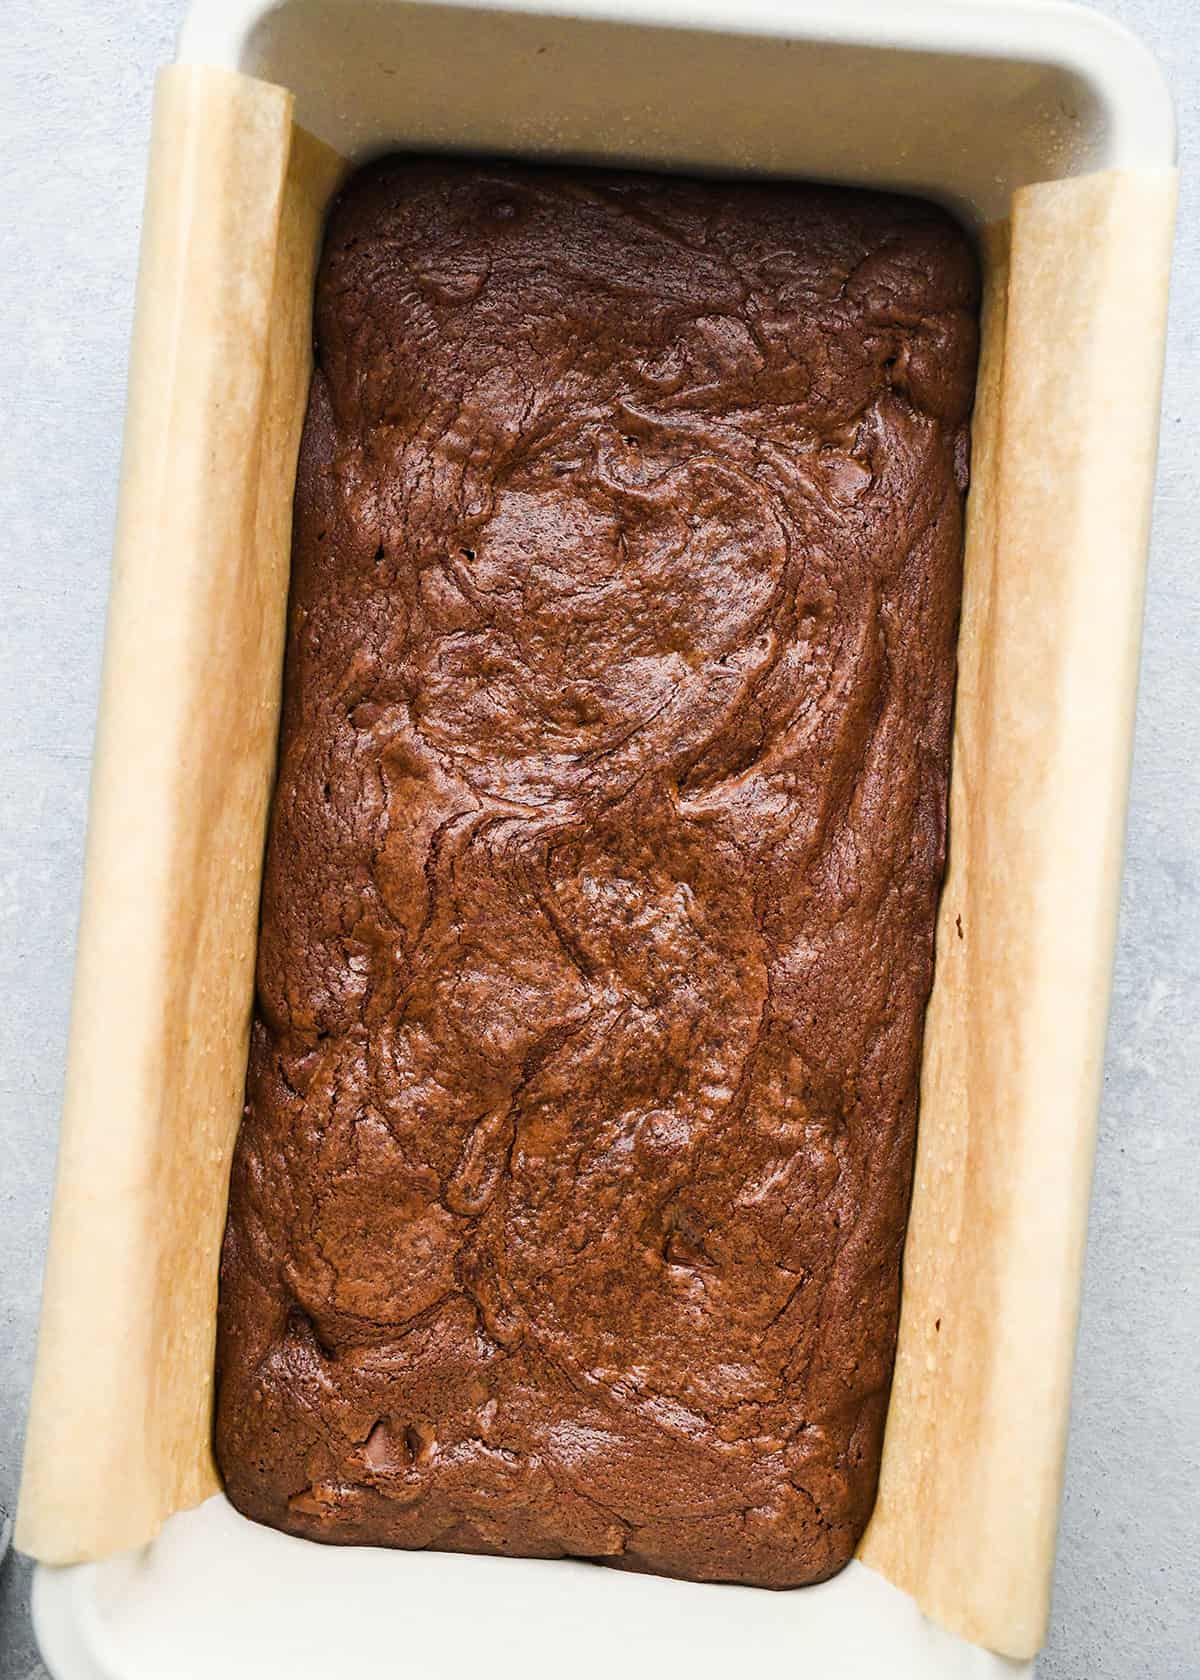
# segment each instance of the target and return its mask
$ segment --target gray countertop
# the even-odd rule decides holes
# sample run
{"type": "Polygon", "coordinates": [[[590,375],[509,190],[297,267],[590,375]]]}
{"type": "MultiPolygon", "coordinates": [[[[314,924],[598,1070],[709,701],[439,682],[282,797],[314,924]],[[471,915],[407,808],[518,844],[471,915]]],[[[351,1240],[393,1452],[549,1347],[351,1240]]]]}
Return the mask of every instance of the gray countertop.
{"type": "MultiPolygon", "coordinates": [[[[0,1506],[14,1504],[54,1158],[134,282],[153,71],[171,57],[184,0],[5,0],[0,141],[5,200],[0,250],[0,404],[4,405],[0,516],[5,609],[0,618],[0,751],[7,766],[0,840],[0,1081],[0,1506]]],[[[1200,589],[1195,540],[1200,489],[1200,176],[1188,169],[1200,131],[1200,4],[1195,0],[1092,0],[1140,32],[1162,60],[1179,106],[1184,173],[1121,925],[1051,1634],[1038,1671],[1043,1680],[1186,1680],[1200,1675],[1200,1126],[1195,1094],[1200,1080],[1200,589]]],[[[0,1570],[0,1678],[42,1677],[28,1622],[28,1566],[13,1557],[0,1570]]]]}

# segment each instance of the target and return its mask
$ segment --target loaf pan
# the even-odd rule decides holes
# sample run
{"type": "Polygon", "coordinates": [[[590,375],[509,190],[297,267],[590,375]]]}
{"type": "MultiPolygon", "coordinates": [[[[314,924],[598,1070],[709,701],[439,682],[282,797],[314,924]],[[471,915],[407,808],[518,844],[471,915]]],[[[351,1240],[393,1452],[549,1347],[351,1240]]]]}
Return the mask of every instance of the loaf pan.
{"type": "Polygon", "coordinates": [[[523,1676],[682,1664],[693,1674],[724,1673],[741,1657],[837,1675],[1000,1676],[1035,1653],[1046,1624],[1120,867],[1175,192],[1172,111],[1156,66],[1134,39],[1081,8],[1055,4],[619,0],[455,5],[384,0],[196,0],[156,104],[60,1161],[17,1542],[34,1556],[37,1635],[58,1680],[347,1673],[369,1665],[453,1680],[477,1668],[523,1676]],[[923,1067],[916,1182],[905,1261],[900,1340],[877,1509],[854,1564],[827,1586],[782,1595],[630,1577],[581,1565],[332,1550],[246,1525],[220,1497],[209,1442],[217,1258],[245,1065],[262,844],[278,714],[294,465],[309,367],[311,285],[324,208],[350,161],[393,147],[826,179],[922,192],[948,205],[976,231],[985,275],[984,339],[974,437],[951,792],[951,842],[923,1067]]]}

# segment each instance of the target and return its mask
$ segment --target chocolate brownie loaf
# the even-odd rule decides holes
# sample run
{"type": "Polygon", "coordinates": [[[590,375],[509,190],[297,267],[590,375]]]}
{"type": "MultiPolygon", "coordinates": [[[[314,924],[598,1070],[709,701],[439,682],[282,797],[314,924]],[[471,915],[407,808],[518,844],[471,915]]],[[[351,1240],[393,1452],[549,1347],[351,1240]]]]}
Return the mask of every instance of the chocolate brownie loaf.
{"type": "Polygon", "coordinates": [[[251,1058],[222,1265],[215,1444],[231,1500],[249,1516],[317,1540],[604,1560],[687,1577],[784,1587],[823,1579],[847,1562],[872,1508],[892,1365],[936,904],[942,872],[978,282],[966,236],[932,206],[883,194],[393,158],[358,173],[334,209],[317,287],[317,357],[299,469],[281,753],[267,855],[251,1058]]]}

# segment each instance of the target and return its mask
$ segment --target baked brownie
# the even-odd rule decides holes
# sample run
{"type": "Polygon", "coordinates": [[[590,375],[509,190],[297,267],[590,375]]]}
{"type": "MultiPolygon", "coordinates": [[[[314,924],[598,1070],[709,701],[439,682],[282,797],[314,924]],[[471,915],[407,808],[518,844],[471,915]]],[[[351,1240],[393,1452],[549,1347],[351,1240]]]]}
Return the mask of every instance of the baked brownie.
{"type": "Polygon", "coordinates": [[[299,472],[281,754],[266,864],[251,1061],[222,1266],[216,1444],[230,1499],[249,1516],[318,1540],[541,1556],[577,1555],[681,1576],[785,1587],[826,1578],[848,1560],[872,1508],[893,1356],[936,904],[943,868],[963,509],[976,348],[976,268],[965,234],[928,203],[852,191],[391,158],[358,173],[333,211],[316,293],[316,359],[299,472]]]}

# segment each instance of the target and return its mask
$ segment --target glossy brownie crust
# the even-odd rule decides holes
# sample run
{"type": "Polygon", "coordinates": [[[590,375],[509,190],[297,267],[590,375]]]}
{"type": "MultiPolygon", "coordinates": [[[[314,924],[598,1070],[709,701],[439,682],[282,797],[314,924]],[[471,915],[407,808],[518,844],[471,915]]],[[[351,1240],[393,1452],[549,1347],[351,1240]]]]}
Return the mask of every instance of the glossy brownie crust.
{"type": "Polygon", "coordinates": [[[299,469],[281,758],[268,847],[251,1060],[222,1267],[216,1442],[230,1498],[249,1516],[318,1540],[549,1556],[569,1553],[692,1578],[788,1586],[828,1577],[849,1558],[872,1508],[894,1350],[922,1033],[943,864],[967,443],[976,358],[976,267],[964,233],[930,205],[880,194],[390,158],[357,174],[334,210],[316,292],[317,357],[299,469]]]}

